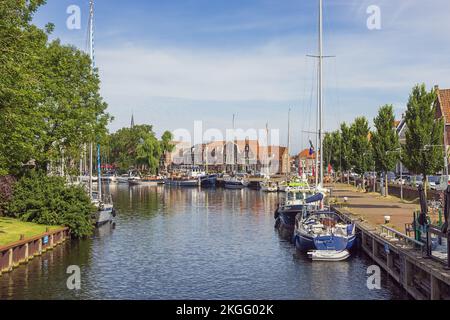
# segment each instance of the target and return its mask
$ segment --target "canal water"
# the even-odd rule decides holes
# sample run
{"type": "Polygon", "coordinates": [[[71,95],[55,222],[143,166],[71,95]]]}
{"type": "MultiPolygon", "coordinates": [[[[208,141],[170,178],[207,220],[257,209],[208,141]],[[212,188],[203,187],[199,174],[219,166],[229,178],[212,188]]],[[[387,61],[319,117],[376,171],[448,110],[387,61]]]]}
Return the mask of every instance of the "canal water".
{"type": "Polygon", "coordinates": [[[11,273],[0,276],[0,299],[274,299],[401,299],[406,298],[402,290],[382,272],[381,290],[368,290],[367,285],[367,269],[372,263],[362,254],[355,254],[349,261],[336,263],[312,262],[303,256],[296,256],[294,246],[280,238],[273,227],[274,223],[273,213],[279,200],[278,194],[267,194],[253,190],[206,190],[163,187],[129,187],[125,185],[114,185],[109,188],[119,212],[114,229],[109,226],[102,227],[92,239],[68,242],[20,267],[11,273]],[[66,283],[69,276],[66,272],[70,265],[79,266],[81,271],[81,290],[69,290],[66,283]]]}

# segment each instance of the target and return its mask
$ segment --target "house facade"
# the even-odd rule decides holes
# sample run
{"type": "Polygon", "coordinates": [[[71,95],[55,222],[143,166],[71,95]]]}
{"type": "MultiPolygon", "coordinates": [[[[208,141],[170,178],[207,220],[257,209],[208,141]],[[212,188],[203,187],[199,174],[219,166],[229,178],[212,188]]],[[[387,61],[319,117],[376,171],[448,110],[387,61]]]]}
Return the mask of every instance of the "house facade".
{"type": "MultiPolygon", "coordinates": [[[[444,122],[444,140],[445,152],[447,156],[447,160],[449,157],[450,131],[450,89],[440,89],[439,86],[435,86],[435,90],[437,95],[436,108],[436,118],[439,119],[443,118],[444,122]]],[[[448,167],[448,161],[447,162],[447,169],[448,167]]]]}
{"type": "Polygon", "coordinates": [[[262,146],[258,140],[254,140],[244,139],[246,140],[224,141],[215,141],[191,146],[189,143],[174,141],[175,149],[165,157],[166,165],[169,169],[174,169],[189,166],[197,166],[209,171],[220,172],[229,172],[233,171],[246,172],[266,172],[272,174],[284,174],[288,172],[289,164],[289,155],[286,147],[278,146],[262,146]]]}

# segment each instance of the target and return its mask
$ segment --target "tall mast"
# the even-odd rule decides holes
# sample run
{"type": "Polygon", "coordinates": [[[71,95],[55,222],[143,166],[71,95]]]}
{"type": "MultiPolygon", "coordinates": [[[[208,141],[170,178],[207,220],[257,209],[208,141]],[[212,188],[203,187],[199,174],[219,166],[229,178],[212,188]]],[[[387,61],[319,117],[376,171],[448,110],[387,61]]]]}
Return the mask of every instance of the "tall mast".
{"type": "Polygon", "coordinates": [[[265,154],[265,161],[266,175],[269,176],[270,176],[269,159],[269,148],[270,150],[269,143],[269,124],[267,121],[266,126],[266,139],[267,151],[265,154]]]}
{"type": "Polygon", "coordinates": [[[287,148],[288,162],[287,171],[287,175],[291,174],[290,173],[290,140],[290,118],[291,108],[289,108],[288,115],[288,135],[287,148]]]}
{"type": "MultiPolygon", "coordinates": [[[[91,60],[91,67],[93,71],[94,66],[93,59],[94,55],[93,50],[93,20],[94,8],[94,4],[93,0],[90,0],[90,5],[89,26],[89,52],[91,60]]],[[[92,198],[93,188],[93,179],[92,175],[93,167],[93,145],[92,140],[89,145],[89,193],[91,198],[92,198]]]]}
{"type": "MultiPolygon", "coordinates": [[[[235,139],[233,142],[232,156],[233,156],[232,169],[232,173],[233,175],[235,170],[236,154],[235,156],[236,148],[236,143],[237,145],[236,136],[235,139]]],[[[232,125],[233,129],[233,134],[235,137],[235,120],[236,116],[234,113],[233,115],[232,125]]]]}
{"type": "MultiPolygon", "coordinates": [[[[89,44],[91,63],[91,67],[93,73],[95,69],[94,39],[94,0],[90,0],[90,8],[89,31],[89,44]]],[[[101,202],[102,198],[101,175],[101,167],[100,148],[100,144],[97,144],[97,163],[98,185],[98,198],[101,202]]],[[[92,189],[92,178],[93,156],[93,144],[91,141],[90,147],[90,151],[91,172],[90,177],[91,191],[92,189]]]]}
{"type": "Polygon", "coordinates": [[[324,175],[323,168],[323,154],[322,150],[323,144],[323,0],[319,0],[319,63],[318,80],[319,84],[318,93],[318,104],[319,126],[318,134],[319,142],[319,147],[320,161],[319,166],[320,164],[319,186],[323,187],[323,181],[324,175]]]}

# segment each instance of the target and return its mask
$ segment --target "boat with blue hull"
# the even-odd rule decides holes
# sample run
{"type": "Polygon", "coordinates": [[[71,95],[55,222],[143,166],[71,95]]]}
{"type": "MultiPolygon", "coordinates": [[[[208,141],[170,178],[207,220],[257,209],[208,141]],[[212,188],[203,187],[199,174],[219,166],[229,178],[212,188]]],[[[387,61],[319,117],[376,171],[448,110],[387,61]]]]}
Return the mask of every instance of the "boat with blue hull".
{"type": "Polygon", "coordinates": [[[217,178],[218,178],[217,174],[208,174],[206,175],[201,177],[200,180],[201,187],[209,188],[213,188],[216,187],[217,182],[217,178]]]}
{"type": "Polygon", "coordinates": [[[248,187],[249,183],[245,175],[238,174],[238,175],[232,177],[228,177],[225,179],[224,180],[224,188],[229,189],[242,189],[248,187]]]}
{"type": "Polygon", "coordinates": [[[304,210],[305,206],[311,207],[311,204],[307,204],[306,200],[312,193],[311,189],[308,187],[304,188],[290,188],[286,189],[286,196],[283,202],[280,203],[275,213],[274,217],[276,221],[275,223],[275,227],[279,232],[281,237],[292,242],[294,233],[295,227],[296,216],[304,210]]]}
{"type": "Polygon", "coordinates": [[[294,236],[294,242],[298,251],[307,252],[316,250],[320,251],[339,252],[352,249],[356,240],[355,230],[356,230],[355,224],[349,223],[345,223],[336,213],[329,210],[306,210],[299,214],[296,218],[294,236]]]}

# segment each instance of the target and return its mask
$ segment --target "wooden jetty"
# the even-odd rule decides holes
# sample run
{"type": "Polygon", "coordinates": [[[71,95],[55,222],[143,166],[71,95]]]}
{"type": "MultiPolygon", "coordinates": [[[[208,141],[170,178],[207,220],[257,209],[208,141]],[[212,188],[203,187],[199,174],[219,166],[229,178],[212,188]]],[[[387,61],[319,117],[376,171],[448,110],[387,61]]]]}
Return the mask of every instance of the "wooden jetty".
{"type": "Polygon", "coordinates": [[[45,252],[61,244],[70,238],[70,233],[69,228],[60,228],[60,229],[49,231],[43,234],[31,238],[25,239],[0,247],[0,274],[10,272],[15,268],[22,264],[25,264],[36,256],[40,256],[45,252]]]}
{"type": "Polygon", "coordinates": [[[377,228],[361,219],[345,209],[338,207],[333,207],[333,210],[339,214],[345,220],[355,222],[359,235],[359,248],[363,250],[378,265],[387,272],[387,274],[406,290],[407,293],[416,300],[450,300],[450,272],[443,261],[437,258],[427,256],[426,251],[425,244],[395,230],[386,226],[380,226],[377,228]]]}

